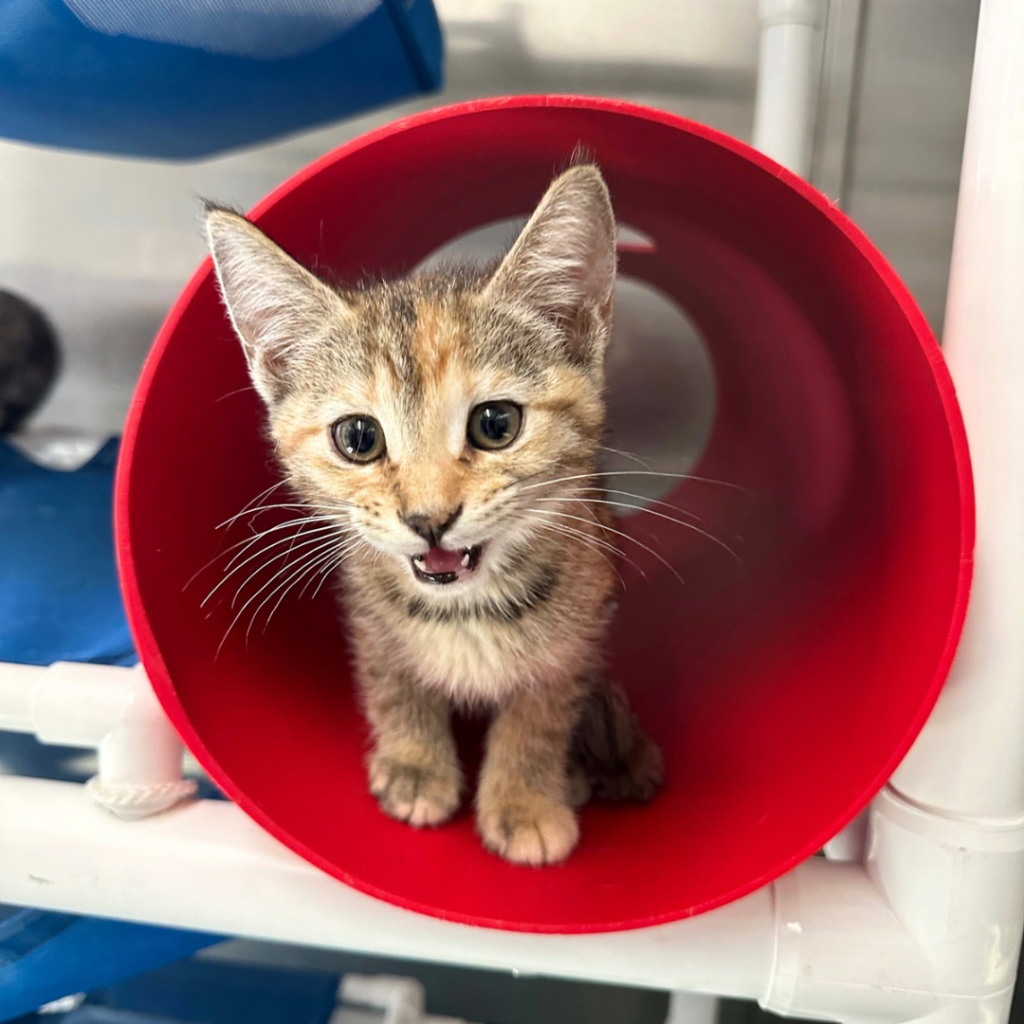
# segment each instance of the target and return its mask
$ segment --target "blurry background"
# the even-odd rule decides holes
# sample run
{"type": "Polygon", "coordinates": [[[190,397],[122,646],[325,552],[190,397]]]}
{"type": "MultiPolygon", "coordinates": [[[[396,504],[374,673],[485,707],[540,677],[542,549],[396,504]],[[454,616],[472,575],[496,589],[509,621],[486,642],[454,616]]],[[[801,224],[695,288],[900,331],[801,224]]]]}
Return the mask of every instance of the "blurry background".
{"type": "MultiPolygon", "coordinates": [[[[0,141],[0,284],[40,304],[55,323],[68,359],[63,377],[35,422],[119,433],[135,377],[163,315],[203,255],[198,216],[200,195],[247,208],[300,167],[346,140],[406,112],[482,95],[553,92],[615,96],[664,108],[750,140],[758,43],[757,0],[637,0],[625,5],[604,0],[438,0],[436,7],[446,34],[448,83],[443,93],[333,127],[213,160],[179,165],[86,155],[0,141]]],[[[830,8],[813,181],[851,214],[900,272],[937,331],[941,326],[977,14],[978,0],[833,0],[830,8]]]]}

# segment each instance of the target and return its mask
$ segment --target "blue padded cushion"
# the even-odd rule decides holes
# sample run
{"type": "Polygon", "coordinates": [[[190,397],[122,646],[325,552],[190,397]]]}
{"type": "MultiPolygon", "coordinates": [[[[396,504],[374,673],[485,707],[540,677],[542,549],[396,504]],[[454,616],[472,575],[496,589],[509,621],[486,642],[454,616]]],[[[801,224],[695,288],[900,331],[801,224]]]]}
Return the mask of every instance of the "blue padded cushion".
{"type": "Polygon", "coordinates": [[[442,80],[442,38],[432,0],[301,0],[285,5],[276,0],[172,0],[4,0],[0,5],[0,136],[39,144],[136,156],[176,159],[198,158],[337,120],[441,86],[442,80]]]}
{"type": "Polygon", "coordinates": [[[9,444],[0,441],[0,623],[0,660],[41,665],[63,660],[123,665],[133,664],[136,658],[118,587],[112,539],[112,488],[118,441],[112,440],[85,466],[74,472],[56,471],[34,463],[9,444]]]}

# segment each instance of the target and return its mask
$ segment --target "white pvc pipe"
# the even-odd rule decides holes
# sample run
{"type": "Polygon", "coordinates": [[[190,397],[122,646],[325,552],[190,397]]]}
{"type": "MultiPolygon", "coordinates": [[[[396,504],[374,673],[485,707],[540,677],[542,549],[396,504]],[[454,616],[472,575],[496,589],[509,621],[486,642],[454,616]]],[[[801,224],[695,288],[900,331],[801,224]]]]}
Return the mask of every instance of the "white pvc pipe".
{"type": "Polygon", "coordinates": [[[6,731],[35,733],[42,743],[96,748],[119,718],[123,707],[130,699],[136,677],[131,669],[78,663],[57,663],[44,667],[0,663],[0,728],[6,731]]]}
{"type": "Polygon", "coordinates": [[[354,1004],[383,1009],[384,1015],[381,1024],[422,1024],[425,1011],[426,990],[422,983],[416,979],[406,977],[386,975],[365,975],[351,974],[344,977],[339,988],[339,996],[342,1001],[354,1004]]]}
{"type": "Polygon", "coordinates": [[[1022,296],[1024,271],[1024,4],[1017,0],[984,0],[981,10],[964,155],[945,326],[944,351],[957,387],[971,447],[977,503],[977,543],[973,586],[966,625],[955,663],[937,706],[920,738],[892,781],[908,800],[944,813],[977,818],[1024,817],[1024,338],[1022,296]]]}
{"type": "Polygon", "coordinates": [[[95,800],[120,817],[134,818],[162,811],[195,790],[195,783],[181,779],[183,746],[162,710],[141,669],[61,662],[42,668],[0,663],[0,730],[34,733],[42,743],[93,748],[99,752],[99,771],[89,788],[95,800]]]}
{"type": "Polygon", "coordinates": [[[833,837],[824,847],[824,852],[827,858],[834,861],[855,862],[860,863],[864,857],[868,833],[868,813],[865,811],[860,814],[848,825],[833,837]]]}
{"type": "Polygon", "coordinates": [[[982,0],[946,315],[945,353],[956,384],[970,440],[977,500],[977,544],[973,587],[966,625],[953,669],[936,708],[916,744],[873,807],[867,869],[911,936],[931,957],[937,974],[966,996],[943,1020],[1002,1022],[1008,1019],[1024,920],[1024,401],[1024,347],[1021,336],[1021,287],[1024,277],[1024,9],[1020,0],[982,0]]]}
{"type": "Polygon", "coordinates": [[[0,731],[20,732],[34,732],[34,718],[33,707],[35,686],[41,675],[47,670],[43,667],[8,663],[0,663],[0,731]]]}
{"type": "Polygon", "coordinates": [[[753,146],[802,177],[808,177],[811,165],[822,61],[822,27],[824,23],[825,0],[760,0],[759,8],[761,24],[760,47],[754,121],[753,146]]]}
{"type": "Polygon", "coordinates": [[[918,946],[928,955],[944,985],[978,1002],[950,1020],[1003,1022],[1008,1018],[1024,919],[1024,820],[985,823],[942,817],[905,801],[888,787],[873,804],[872,835],[868,858],[868,872],[918,946]]]}
{"type": "Polygon", "coordinates": [[[916,944],[908,938],[860,868],[812,860],[775,885],[697,918],[645,929],[594,935],[525,934],[468,927],[406,911],[362,894],[326,876],[278,844],[233,805],[222,801],[188,802],[164,814],[127,824],[98,811],[74,784],[0,776],[0,833],[5,838],[0,866],[0,901],[263,939],[563,977],[758,999],[783,1013],[809,1011],[846,1020],[901,1021],[922,1015],[941,1004],[940,987],[916,944]]]}
{"type": "Polygon", "coordinates": [[[668,1013],[664,1024],[716,1024],[719,1014],[720,999],[714,997],[677,990],[671,993],[668,1013]]]}
{"type": "Polygon", "coordinates": [[[903,928],[860,865],[833,863],[814,857],[775,883],[775,961],[771,985],[760,1005],[776,1014],[861,1024],[883,1020],[903,1022],[919,1018],[942,1007],[953,990],[903,928]]]}
{"type": "Polygon", "coordinates": [[[359,892],[327,876],[276,842],[231,802],[210,800],[188,802],[163,814],[128,823],[99,811],[77,784],[0,776],[0,902],[306,945],[555,976],[661,988],[681,987],[757,999],[768,987],[774,955],[772,895],[767,889],[697,919],[630,932],[569,936],[527,934],[471,928],[406,911],[359,892]]]}

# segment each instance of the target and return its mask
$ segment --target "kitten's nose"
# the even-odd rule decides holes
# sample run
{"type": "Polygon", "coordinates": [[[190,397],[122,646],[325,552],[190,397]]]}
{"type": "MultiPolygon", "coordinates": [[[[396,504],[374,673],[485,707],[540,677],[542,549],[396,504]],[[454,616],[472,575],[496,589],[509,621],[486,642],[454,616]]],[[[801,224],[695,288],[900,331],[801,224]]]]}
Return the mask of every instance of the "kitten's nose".
{"type": "Polygon", "coordinates": [[[439,546],[442,538],[455,522],[463,510],[461,505],[455,509],[441,513],[429,514],[414,513],[401,515],[403,522],[415,533],[430,544],[432,548],[439,546]]]}

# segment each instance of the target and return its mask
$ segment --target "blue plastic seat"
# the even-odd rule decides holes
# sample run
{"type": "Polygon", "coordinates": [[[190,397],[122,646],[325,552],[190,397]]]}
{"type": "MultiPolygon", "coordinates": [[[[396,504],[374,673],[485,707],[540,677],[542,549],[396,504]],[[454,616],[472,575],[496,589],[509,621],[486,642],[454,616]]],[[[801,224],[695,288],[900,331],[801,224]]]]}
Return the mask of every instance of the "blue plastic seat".
{"type": "Polygon", "coordinates": [[[0,136],[39,144],[136,156],[178,159],[206,156],[347,117],[442,85],[442,40],[432,0],[188,0],[5,0],[0,6],[0,136]]]}

